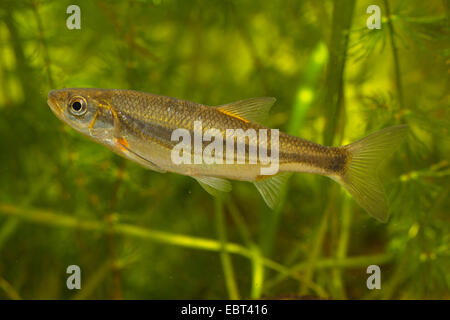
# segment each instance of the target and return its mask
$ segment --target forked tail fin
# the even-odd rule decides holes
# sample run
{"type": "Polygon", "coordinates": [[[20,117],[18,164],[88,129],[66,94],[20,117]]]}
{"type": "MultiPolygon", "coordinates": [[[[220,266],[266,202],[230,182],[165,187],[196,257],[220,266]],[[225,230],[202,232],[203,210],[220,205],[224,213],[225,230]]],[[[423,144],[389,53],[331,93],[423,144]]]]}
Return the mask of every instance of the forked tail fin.
{"type": "Polygon", "coordinates": [[[408,125],[400,125],[383,129],[368,136],[358,141],[343,147],[349,151],[351,155],[350,161],[344,174],[335,180],[339,182],[368,213],[380,221],[385,222],[388,220],[388,201],[382,185],[379,179],[377,170],[381,162],[390,156],[395,150],[406,136],[408,129],[408,125]]]}

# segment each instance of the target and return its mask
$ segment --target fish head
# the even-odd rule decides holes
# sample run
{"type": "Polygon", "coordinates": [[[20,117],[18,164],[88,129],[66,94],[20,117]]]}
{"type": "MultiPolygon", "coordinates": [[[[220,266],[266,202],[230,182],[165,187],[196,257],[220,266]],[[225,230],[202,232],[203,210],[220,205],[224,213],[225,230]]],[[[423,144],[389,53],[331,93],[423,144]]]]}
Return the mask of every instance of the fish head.
{"type": "Polygon", "coordinates": [[[114,127],[112,112],[107,100],[107,95],[104,90],[92,89],[86,89],[74,88],[72,89],[62,89],[50,91],[48,95],[48,104],[55,115],[62,121],[81,133],[95,138],[109,133],[114,127]]]}

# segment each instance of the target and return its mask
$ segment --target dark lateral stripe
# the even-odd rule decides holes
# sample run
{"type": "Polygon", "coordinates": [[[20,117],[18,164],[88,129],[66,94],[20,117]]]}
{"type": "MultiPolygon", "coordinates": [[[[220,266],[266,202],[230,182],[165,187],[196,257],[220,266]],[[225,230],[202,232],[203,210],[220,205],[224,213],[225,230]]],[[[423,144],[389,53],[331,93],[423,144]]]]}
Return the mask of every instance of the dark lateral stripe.
{"type": "MultiPolygon", "coordinates": [[[[153,123],[137,119],[129,115],[125,114],[121,114],[121,123],[125,128],[144,139],[148,139],[170,149],[171,149],[180,142],[178,141],[171,141],[172,132],[178,128],[170,128],[153,123]]],[[[194,152],[193,144],[194,142],[194,134],[193,130],[188,130],[190,134],[191,138],[191,153],[193,156],[194,152]]],[[[246,140],[244,149],[246,158],[248,160],[249,148],[249,144],[246,140]]],[[[224,160],[226,155],[226,141],[224,138],[223,142],[223,146],[224,160]]],[[[203,149],[211,143],[211,141],[202,141],[202,147],[203,149]]],[[[236,151],[237,149],[237,144],[235,140],[234,149],[236,151]]],[[[268,153],[270,156],[271,152],[269,147],[268,153]]],[[[235,151],[235,158],[236,160],[237,154],[235,151]]]]}
{"type": "MultiPolygon", "coordinates": [[[[171,149],[180,142],[178,141],[171,141],[172,131],[178,128],[170,128],[146,121],[140,120],[126,114],[121,116],[121,124],[136,135],[140,136],[144,139],[148,139],[165,147],[171,149]]],[[[327,154],[319,155],[313,155],[305,153],[282,152],[282,146],[280,146],[279,157],[279,163],[300,163],[323,169],[330,172],[340,172],[344,170],[347,158],[345,154],[337,154],[331,155],[327,154]]],[[[249,144],[246,140],[245,145],[245,163],[248,163],[249,155],[249,144]]],[[[194,132],[189,130],[192,144],[191,155],[194,154],[193,142],[194,138],[194,132]]],[[[226,161],[226,141],[224,138],[223,145],[223,160],[226,161]]],[[[237,161],[237,146],[235,142],[234,147],[234,161],[237,161]]],[[[202,147],[203,149],[211,143],[211,141],[203,141],[202,147]]],[[[266,154],[271,158],[271,151],[269,147],[266,154]]],[[[257,155],[259,158],[259,153],[257,155]]]]}
{"type": "Polygon", "coordinates": [[[290,163],[294,163],[305,164],[309,166],[319,168],[324,170],[328,172],[337,173],[343,172],[345,169],[347,161],[347,155],[343,153],[341,154],[325,154],[313,155],[305,153],[280,153],[280,162],[285,164],[290,163]]]}
{"type": "Polygon", "coordinates": [[[173,148],[177,142],[172,142],[171,137],[173,129],[167,128],[158,124],[152,123],[147,122],[133,117],[127,114],[120,114],[121,124],[127,129],[132,132],[136,135],[141,137],[144,139],[148,139],[165,147],[169,148],[173,148]]]}

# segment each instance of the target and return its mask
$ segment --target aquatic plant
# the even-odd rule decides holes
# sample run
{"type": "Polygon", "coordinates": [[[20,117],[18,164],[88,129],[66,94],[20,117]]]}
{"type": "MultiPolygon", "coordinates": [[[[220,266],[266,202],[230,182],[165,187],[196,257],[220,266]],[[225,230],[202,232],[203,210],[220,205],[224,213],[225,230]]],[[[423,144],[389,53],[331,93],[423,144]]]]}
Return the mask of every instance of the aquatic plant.
{"type": "Polygon", "coordinates": [[[0,275],[0,299],[171,298],[300,298],[307,297],[364,299],[450,298],[449,140],[448,49],[448,7],[444,1],[257,1],[206,1],[146,0],[122,2],[81,1],[81,30],[66,28],[68,2],[29,0],[0,2],[0,275]],[[385,225],[369,217],[339,186],[323,177],[297,174],[291,177],[283,195],[283,203],[273,211],[267,208],[251,184],[233,182],[234,192],[215,200],[192,179],[172,174],[163,175],[142,168],[85,139],[56,119],[46,104],[48,90],[65,87],[93,87],[135,89],[213,105],[259,96],[277,97],[268,125],[313,141],[331,145],[347,144],[388,125],[409,124],[410,136],[387,163],[382,178],[391,202],[391,218],[385,225]],[[82,268],[82,291],[66,289],[66,267],[75,264],[82,268]],[[381,291],[366,288],[368,265],[379,265],[382,273],[381,291]],[[382,17],[381,29],[368,29],[366,8],[373,4],[380,6],[382,17]]]}

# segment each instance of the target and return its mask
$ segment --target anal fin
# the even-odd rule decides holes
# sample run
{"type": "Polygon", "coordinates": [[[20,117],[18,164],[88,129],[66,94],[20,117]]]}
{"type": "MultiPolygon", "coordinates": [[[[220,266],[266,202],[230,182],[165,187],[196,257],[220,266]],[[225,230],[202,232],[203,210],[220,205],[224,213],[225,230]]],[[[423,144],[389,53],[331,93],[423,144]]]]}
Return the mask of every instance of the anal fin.
{"type": "Polygon", "coordinates": [[[292,173],[280,173],[274,176],[271,176],[266,178],[262,178],[258,180],[253,182],[256,187],[260,193],[267,205],[273,210],[279,203],[281,199],[281,192],[283,187],[286,183],[291,174],[292,173]]]}

